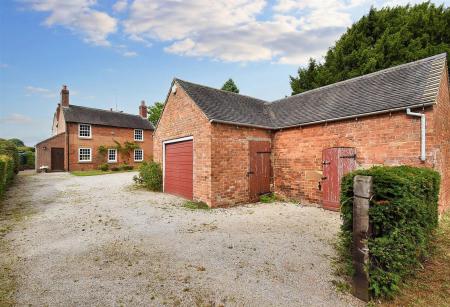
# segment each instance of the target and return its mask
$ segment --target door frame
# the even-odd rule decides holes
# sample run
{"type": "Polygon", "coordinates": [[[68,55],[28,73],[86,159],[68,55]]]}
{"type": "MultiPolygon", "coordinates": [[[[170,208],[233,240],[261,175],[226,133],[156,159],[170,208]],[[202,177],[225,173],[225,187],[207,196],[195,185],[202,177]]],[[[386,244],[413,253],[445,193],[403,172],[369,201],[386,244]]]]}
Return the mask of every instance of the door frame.
{"type": "MultiPolygon", "coordinates": [[[[188,141],[193,141],[193,136],[185,136],[187,137],[183,137],[174,139],[167,140],[162,142],[162,151],[163,155],[162,157],[162,161],[163,167],[162,165],[163,173],[163,179],[162,177],[163,185],[163,192],[165,192],[165,163],[166,149],[166,145],[168,144],[181,142],[188,141]]],[[[193,150],[193,154],[192,152],[193,158],[193,179],[192,177],[193,184],[194,186],[194,141],[192,144],[193,150]]]]}

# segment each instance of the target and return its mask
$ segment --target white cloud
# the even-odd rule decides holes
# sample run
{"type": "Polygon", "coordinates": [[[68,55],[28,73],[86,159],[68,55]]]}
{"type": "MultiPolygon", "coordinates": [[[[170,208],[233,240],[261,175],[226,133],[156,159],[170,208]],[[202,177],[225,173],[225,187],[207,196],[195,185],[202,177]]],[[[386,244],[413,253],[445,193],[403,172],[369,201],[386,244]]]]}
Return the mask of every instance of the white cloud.
{"type": "Polygon", "coordinates": [[[9,67],[9,65],[4,63],[0,63],[0,69],[7,68],[9,67]]]}
{"type": "Polygon", "coordinates": [[[126,51],[121,54],[125,57],[134,57],[138,55],[136,52],[132,51],[126,51]]]}
{"type": "Polygon", "coordinates": [[[56,93],[45,88],[32,86],[25,86],[26,96],[41,96],[47,98],[52,98],[56,97],[56,93]]]}
{"type": "Polygon", "coordinates": [[[269,8],[265,0],[230,0],[226,1],[192,0],[188,2],[173,0],[136,0],[130,4],[128,17],[123,23],[125,32],[131,39],[144,41],[153,40],[167,43],[164,51],[182,56],[205,57],[232,62],[269,61],[290,64],[305,64],[309,57],[318,57],[324,53],[352,22],[350,10],[363,4],[366,0],[353,0],[349,1],[329,0],[320,1],[306,0],[299,1],[287,0],[279,0],[269,8]]]}
{"type": "Polygon", "coordinates": [[[96,0],[67,0],[63,1],[55,0],[24,0],[33,10],[41,12],[49,12],[50,14],[43,23],[48,26],[59,25],[63,26],[81,35],[86,42],[96,45],[109,46],[108,36],[117,31],[117,20],[106,13],[91,8],[96,4],[96,0]]]}
{"type": "Polygon", "coordinates": [[[116,12],[122,12],[126,10],[128,5],[128,4],[127,0],[118,0],[113,6],[113,10],[116,12]]]}
{"type": "Polygon", "coordinates": [[[0,119],[0,123],[18,124],[22,124],[31,123],[33,119],[25,115],[17,113],[13,113],[8,116],[0,119]]]}

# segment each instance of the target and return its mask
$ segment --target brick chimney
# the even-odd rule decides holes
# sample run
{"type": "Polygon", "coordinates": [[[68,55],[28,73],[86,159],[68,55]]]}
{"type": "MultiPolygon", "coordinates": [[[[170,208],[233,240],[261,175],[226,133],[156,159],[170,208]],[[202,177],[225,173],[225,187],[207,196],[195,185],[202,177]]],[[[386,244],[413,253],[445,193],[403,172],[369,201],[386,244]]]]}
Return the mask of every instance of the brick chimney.
{"type": "Polygon", "coordinates": [[[139,115],[144,118],[147,118],[148,114],[148,112],[146,104],[144,100],[142,100],[140,105],[139,108],[139,115]]]}
{"type": "Polygon", "coordinates": [[[69,90],[68,90],[66,85],[63,85],[61,92],[61,105],[64,107],[68,107],[69,105],[69,90]]]}

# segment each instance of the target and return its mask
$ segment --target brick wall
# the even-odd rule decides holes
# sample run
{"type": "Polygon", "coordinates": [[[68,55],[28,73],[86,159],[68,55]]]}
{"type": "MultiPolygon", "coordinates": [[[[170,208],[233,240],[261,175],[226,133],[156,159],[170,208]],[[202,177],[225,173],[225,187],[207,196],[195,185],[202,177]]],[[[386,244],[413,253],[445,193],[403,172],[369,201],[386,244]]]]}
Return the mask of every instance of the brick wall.
{"type": "Polygon", "coordinates": [[[435,144],[436,162],[435,169],[439,171],[441,175],[440,208],[442,212],[450,208],[450,104],[447,69],[445,69],[437,99],[437,104],[434,108],[433,124],[432,122],[427,126],[433,126],[434,133],[430,141],[435,144]]]}
{"type": "MultiPolygon", "coordinates": [[[[65,133],[61,133],[39,143],[35,146],[36,150],[36,160],[35,167],[37,171],[42,166],[48,166],[51,170],[51,148],[65,148],[65,142],[66,138],[65,133]]],[[[64,165],[66,165],[66,161],[64,161],[64,165]]],[[[66,157],[63,158],[66,160],[66,157]]]]}
{"type": "MultiPolygon", "coordinates": [[[[322,175],[322,152],[325,148],[336,147],[356,147],[358,167],[369,167],[375,165],[399,165],[404,164],[408,165],[433,167],[436,162],[435,148],[433,142],[427,142],[427,163],[422,163],[419,158],[420,154],[420,118],[407,116],[405,111],[395,113],[368,117],[325,124],[314,125],[280,131],[275,134],[273,145],[274,184],[276,192],[288,197],[316,203],[320,203],[322,199],[322,193],[318,188],[318,183],[322,175]]],[[[428,120],[433,117],[432,108],[426,108],[425,113],[428,120]]],[[[433,134],[433,129],[427,129],[427,139],[433,134]]]]}
{"type": "Polygon", "coordinates": [[[211,148],[212,158],[212,173],[211,177],[212,183],[212,196],[211,205],[215,207],[218,206],[227,206],[235,204],[249,202],[249,179],[247,175],[250,163],[249,141],[254,140],[258,140],[271,141],[272,133],[266,130],[228,125],[218,124],[212,124],[212,131],[211,148]]]}
{"type": "MultiPolygon", "coordinates": [[[[101,163],[106,163],[107,157],[102,158],[98,151],[99,146],[103,145],[109,148],[114,148],[116,145],[114,141],[115,140],[122,144],[126,141],[134,142],[140,146],[144,151],[144,161],[151,161],[153,157],[153,149],[152,130],[144,130],[144,141],[142,142],[134,141],[134,129],[130,128],[125,128],[95,125],[91,125],[92,139],[83,139],[78,137],[78,123],[68,123],[67,126],[69,146],[68,150],[69,154],[69,171],[96,169],[101,163]],[[78,148],[92,148],[92,162],[78,162],[78,148]]],[[[136,166],[140,165],[140,162],[134,162],[133,152],[131,152],[129,159],[122,157],[119,152],[117,158],[117,163],[109,163],[110,167],[122,165],[125,161],[130,165],[136,166]]]]}
{"type": "Polygon", "coordinates": [[[154,160],[162,164],[163,144],[164,141],[183,137],[192,136],[194,152],[193,157],[193,198],[211,204],[211,125],[205,116],[179,85],[176,94],[170,93],[163,113],[157,128],[154,134],[154,160]]]}

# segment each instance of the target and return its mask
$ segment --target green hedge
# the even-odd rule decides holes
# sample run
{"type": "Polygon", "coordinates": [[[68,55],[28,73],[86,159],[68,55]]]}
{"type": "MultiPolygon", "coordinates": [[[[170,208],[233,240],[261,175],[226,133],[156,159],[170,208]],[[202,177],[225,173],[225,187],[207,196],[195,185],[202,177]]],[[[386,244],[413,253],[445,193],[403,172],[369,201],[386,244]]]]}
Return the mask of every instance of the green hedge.
{"type": "Polygon", "coordinates": [[[0,155],[0,197],[2,197],[3,196],[6,189],[11,183],[13,181],[15,174],[14,169],[14,165],[15,167],[14,161],[10,156],[4,155],[0,155]]]}
{"type": "Polygon", "coordinates": [[[162,173],[161,164],[154,162],[143,162],[139,169],[139,176],[134,176],[133,180],[138,184],[142,185],[148,189],[152,191],[162,191],[162,173]]]}
{"type": "Polygon", "coordinates": [[[358,170],[343,177],[341,188],[341,214],[343,221],[340,235],[342,244],[344,244],[347,256],[351,255],[352,231],[353,179],[355,175],[364,175],[373,177],[374,196],[370,202],[369,217],[373,230],[368,240],[369,251],[369,269],[370,290],[373,297],[392,297],[398,290],[403,277],[414,272],[428,254],[430,239],[438,223],[438,200],[440,181],[439,173],[430,169],[404,166],[396,167],[375,167],[365,170],[358,170]]]}
{"type": "Polygon", "coordinates": [[[19,153],[17,148],[15,144],[11,142],[6,140],[2,140],[1,142],[0,140],[0,155],[7,155],[11,157],[14,161],[14,172],[17,174],[19,170],[20,161],[19,160],[19,153]]]}

